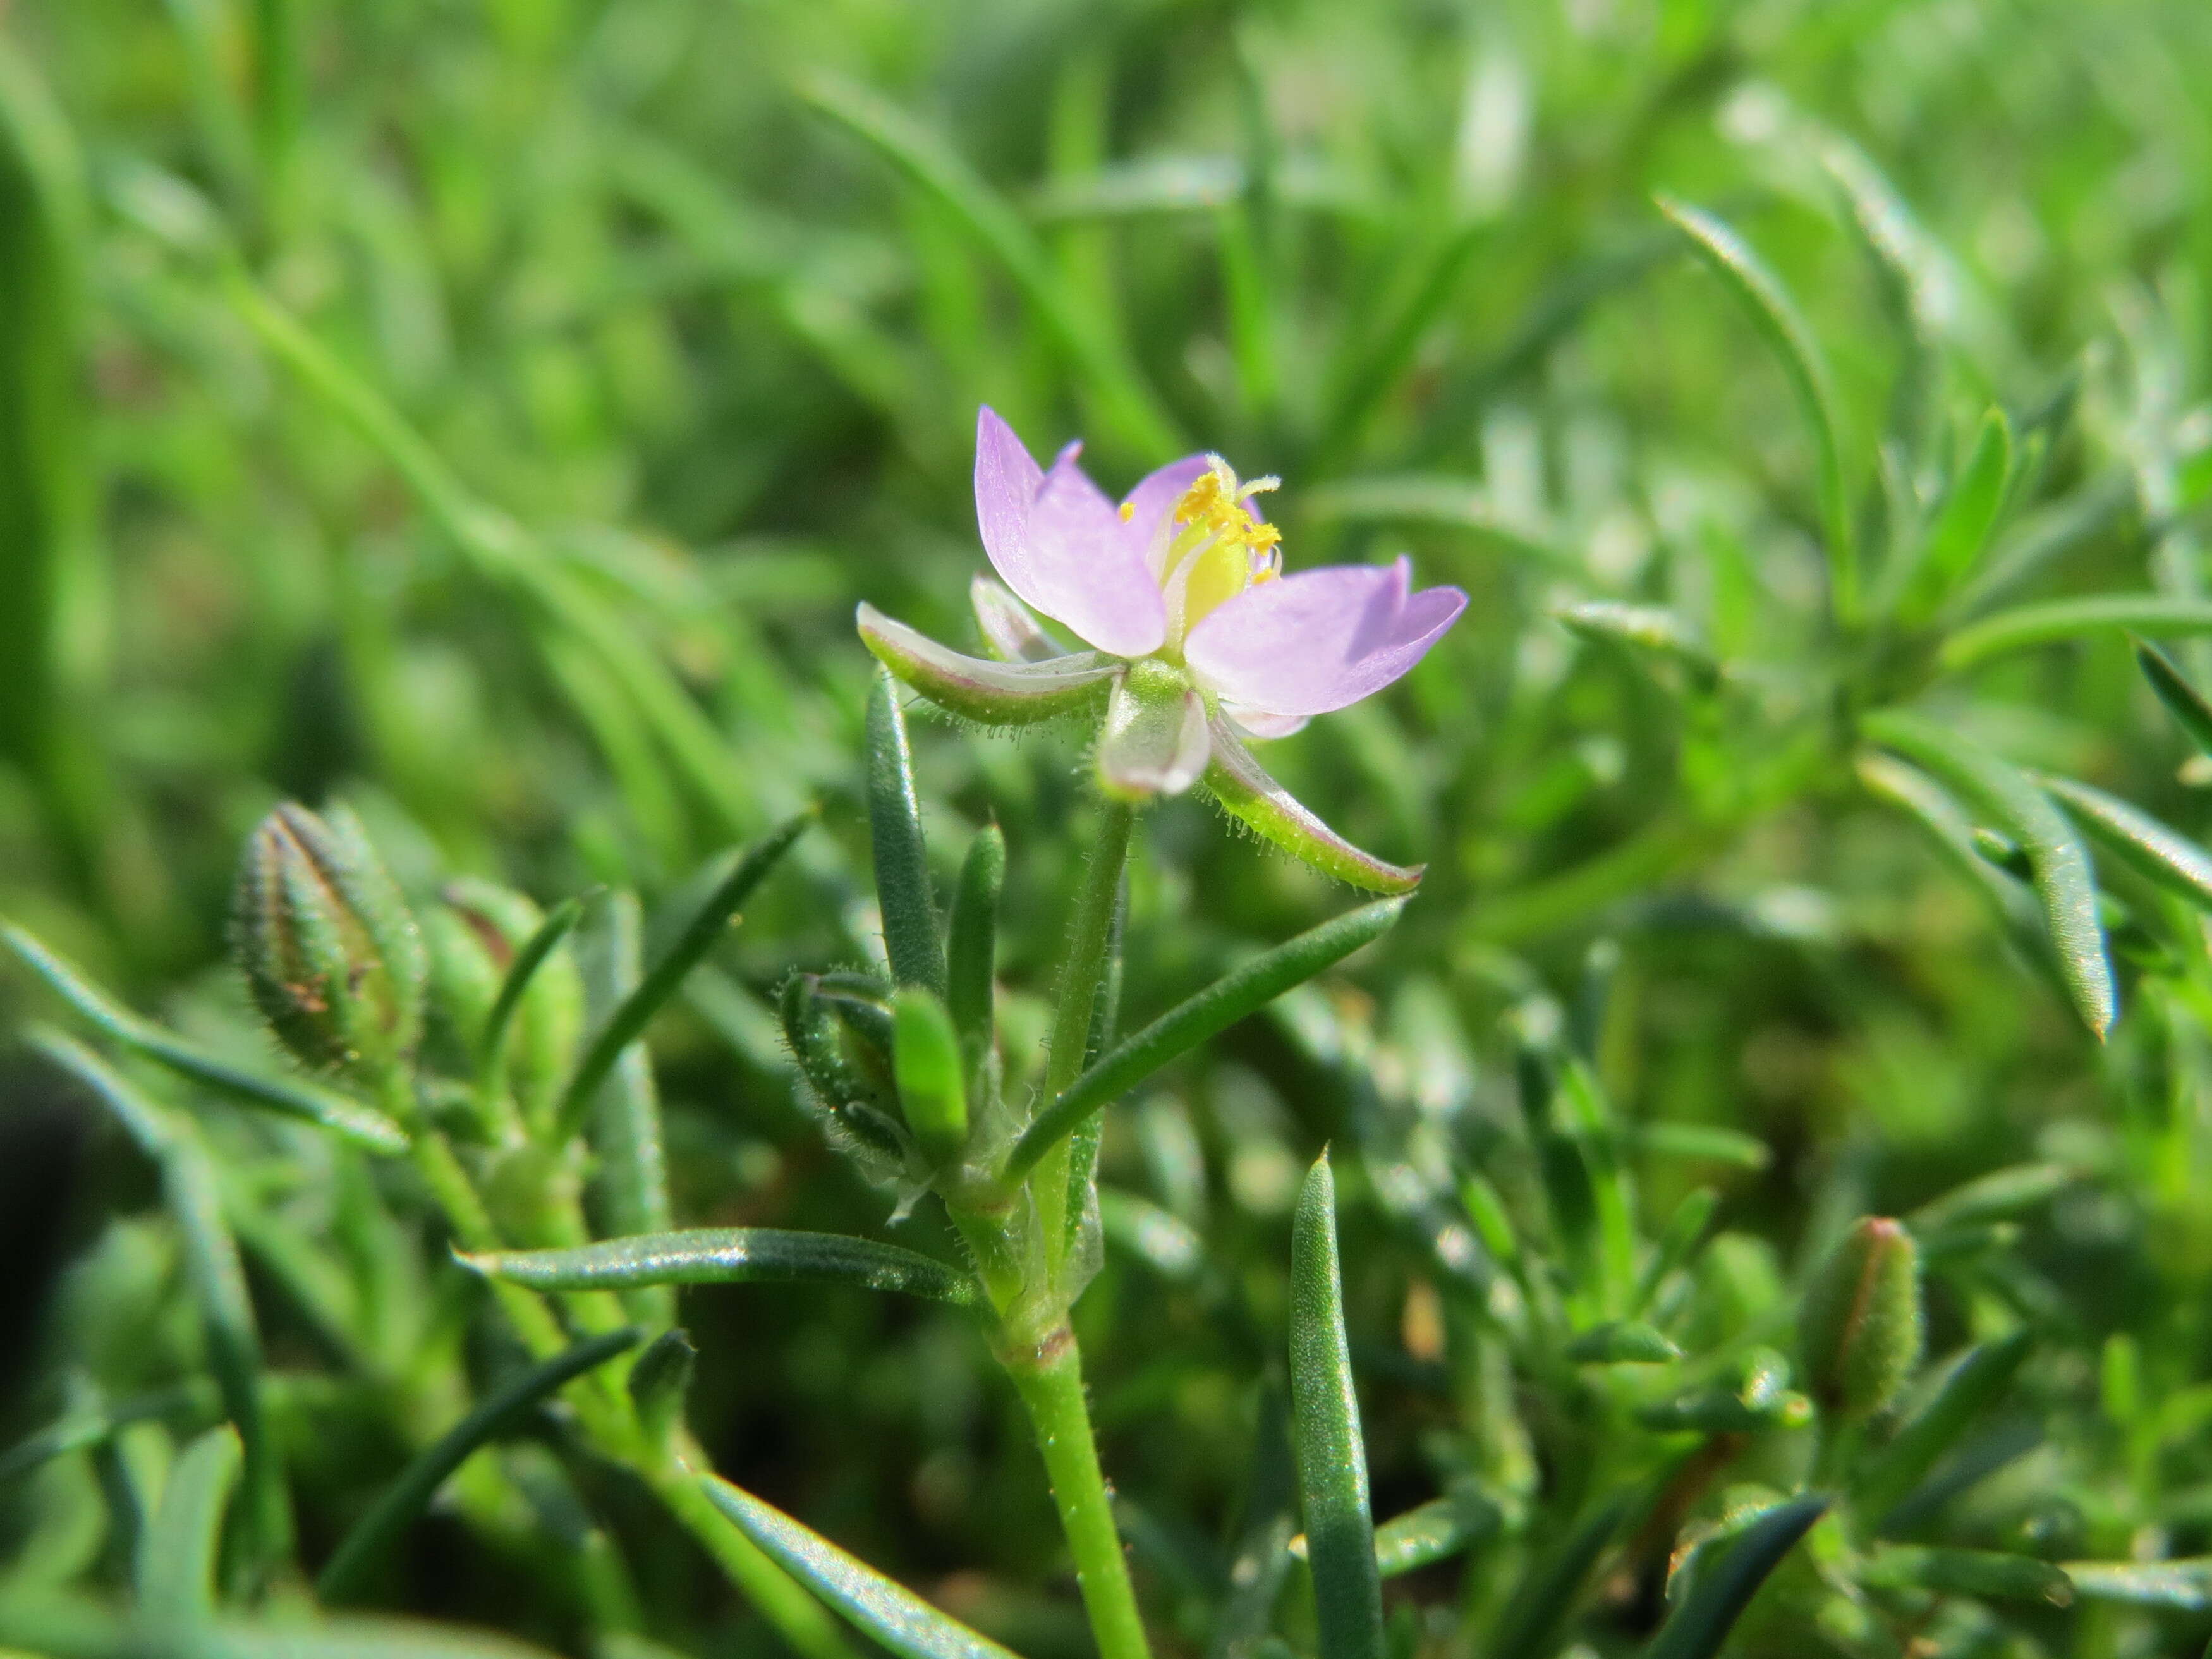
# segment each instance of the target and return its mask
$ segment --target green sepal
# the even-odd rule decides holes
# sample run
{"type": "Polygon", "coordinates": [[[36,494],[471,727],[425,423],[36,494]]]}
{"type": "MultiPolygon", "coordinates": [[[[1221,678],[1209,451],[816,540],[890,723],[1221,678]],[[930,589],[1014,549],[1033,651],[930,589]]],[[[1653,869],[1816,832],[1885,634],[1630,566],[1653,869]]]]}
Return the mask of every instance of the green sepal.
{"type": "Polygon", "coordinates": [[[890,672],[932,703],[959,718],[993,727],[1017,727],[1080,714],[1095,716],[1105,705],[1118,661],[1088,651],[1034,663],[1005,664],[958,653],[863,604],[857,608],[856,624],[864,643],[890,672]]]}
{"type": "Polygon", "coordinates": [[[1288,793],[1259,764],[1224,720],[1217,714],[1211,722],[1211,759],[1200,781],[1223,811],[1271,843],[1326,874],[1364,890],[1388,895],[1408,894],[1419,884],[1425,866],[1398,866],[1376,858],[1349,842],[1288,793]]]}
{"type": "Polygon", "coordinates": [[[966,1151],[969,1122],[963,1058],[958,1036],[941,1000],[921,986],[902,987],[894,997],[896,1073],[902,1115],[924,1157],[933,1167],[956,1163],[966,1151]]]}

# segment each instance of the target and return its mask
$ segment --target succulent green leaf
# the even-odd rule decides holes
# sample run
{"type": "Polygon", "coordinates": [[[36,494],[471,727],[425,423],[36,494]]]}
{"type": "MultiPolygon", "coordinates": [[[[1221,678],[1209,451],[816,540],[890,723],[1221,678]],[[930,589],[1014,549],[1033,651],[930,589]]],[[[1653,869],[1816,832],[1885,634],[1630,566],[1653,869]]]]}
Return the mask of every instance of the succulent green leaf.
{"type": "Polygon", "coordinates": [[[1664,1224],[1638,1282],[1632,1305],[1638,1313],[1649,1307],[1668,1276],[1691,1261],[1703,1243],[1718,1203],[1718,1193],[1711,1188],[1698,1188],[1684,1196],[1664,1224]]]}
{"type": "Polygon", "coordinates": [[[367,1589],[369,1577],[386,1553],[427,1507],[444,1482],[477,1449],[500,1436],[562,1387],[636,1344],[640,1333],[626,1328],[594,1336],[506,1380],[436,1441],[415,1457],[347,1534],[317,1579],[317,1597],[328,1605],[356,1598],[367,1589]]]}
{"type": "Polygon", "coordinates": [[[1010,1651],[957,1621],[787,1515],[718,1477],[705,1476],[702,1483],[712,1504],[750,1541],[860,1628],[902,1659],[1016,1659],[1010,1651]]]}
{"type": "Polygon", "coordinates": [[[2212,755],[2212,705],[2167,653],[2149,642],[2138,639],[2134,643],[2139,666],[2152,688],[2202,754],[2212,755]]]}
{"type": "Polygon", "coordinates": [[[2103,1040],[2117,1012],[2118,994],[2099,912],[2094,880],[2086,849],[2063,815],[2025,773],[1930,719],[1902,710],[1884,710],[1863,717],[1864,730],[1875,740],[1900,753],[1978,800],[2026,851],[2062,974],[2080,1013],[2094,1035],[2103,1040]]]}
{"type": "Polygon", "coordinates": [[[2195,1557],[2150,1562],[2069,1561],[2059,1564],[2080,1600],[2166,1608],[2200,1613],[2212,1609],[2212,1557],[2195,1557]]]}
{"type": "Polygon", "coordinates": [[[1942,1229],[2011,1218],[2039,1206],[2081,1178],[2079,1170],[2056,1163],[2010,1165],[1961,1184],[1928,1201],[1904,1218],[1917,1235],[1942,1229]]]}
{"type": "Polygon", "coordinates": [[[1958,630],[1946,640],[1939,657],[1947,671],[1962,672],[2017,651],[2104,633],[2129,631],[2162,637],[2200,636],[2212,633],[2212,603],[2159,593],[2117,593],[2036,603],[1996,612],[1958,630]]]}
{"type": "MultiPolygon", "coordinates": [[[[599,1165],[595,1185],[599,1226],[605,1231],[623,1236],[664,1231],[672,1224],[661,1104],[650,1059],[641,1042],[623,1048],[599,1089],[589,1125],[591,1145],[599,1165]]],[[[634,894],[623,890],[609,896],[590,988],[590,1004],[605,1019],[629,1005],[641,987],[644,924],[641,903],[634,894]]],[[[630,1318],[650,1329],[668,1326],[675,1318],[674,1292],[662,1288],[641,1287],[624,1294],[623,1304],[630,1318]]]]}
{"type": "Polygon", "coordinates": [[[678,937],[598,1030],[562,1094],[556,1128],[560,1139],[570,1139],[583,1129],[600,1086],[629,1044],[640,1038],[654,1015],[677,993],[685,977],[719,944],[741,906],[817,816],[811,808],[795,815],[744,852],[732,854],[729,870],[690,917],[678,937]]]}
{"type": "Polygon", "coordinates": [[[1395,866],[1364,852],[1332,830],[1261,769],[1234,731],[1218,715],[1211,723],[1211,758],[1201,782],[1224,811],[1274,845],[1325,873],[1363,890],[1393,895],[1408,894],[1419,884],[1424,866],[1395,866]]]}
{"type": "Polygon", "coordinates": [[[404,1152],[410,1143],[406,1131],[386,1115],[343,1095],[299,1079],[275,1078],[242,1069],[140,1018],[93,987],[81,973],[15,924],[0,922],[0,939],[58,995],[104,1034],[177,1073],[240,1100],[313,1123],[370,1151],[388,1154],[404,1152]]]}
{"type": "Polygon", "coordinates": [[[1563,1629],[1585,1591],[1600,1559],[1634,1508],[1632,1495],[1622,1492],[1599,1503],[1563,1534],[1532,1557],[1480,1650],[1490,1653],[1545,1659],[1555,1650],[1563,1629]]]}
{"type": "Polygon", "coordinates": [[[1863,1559],[1854,1575],[1861,1584],[1875,1587],[1915,1589],[1995,1600],[2027,1601],[2062,1607],[2073,1604],[2075,1589],[2066,1571],[2050,1563],[2030,1556],[1979,1550],[1888,1545],[1875,1548],[1863,1559]]]}
{"type": "Polygon", "coordinates": [[[608,1290],[635,1285],[758,1282],[835,1283],[904,1294],[969,1308],[982,1305],[981,1289],[964,1273],[911,1249],[846,1235],[753,1228],[684,1230],[561,1249],[506,1251],[461,1255],[463,1263],[488,1276],[544,1290],[608,1290]]]}
{"type": "Polygon", "coordinates": [[[1898,1507],[1956,1443],[1977,1416],[2004,1393],[2030,1351],[2033,1342],[2028,1333],[2020,1332],[1970,1350],[1947,1374],[1932,1398],[1900,1427],[1888,1443],[1862,1465],[1853,1486],[1859,1511],[1878,1522],[1898,1507]]]}
{"type": "Polygon", "coordinates": [[[203,1621],[212,1615],[216,1602],[215,1577],[226,1510],[245,1462],[242,1443],[235,1429],[226,1423],[199,1436],[185,1448],[169,1473],[154,1520],[142,1538],[134,1570],[140,1612],[154,1625],[174,1628],[203,1621]]]}
{"type": "Polygon", "coordinates": [[[2150,881],[2181,896],[2201,909],[2212,909],[2212,854],[2122,799],[2074,780],[2038,773],[2034,780],[2088,830],[2092,836],[2150,881]]]}
{"type": "Polygon", "coordinates": [[[1799,1316],[1800,1346],[1809,1389],[1823,1407],[1849,1419],[1863,1418],[1892,1400],[1919,1364],[1924,1333],[1917,1246],[1902,1224],[1887,1218],[1867,1217],[1859,1219],[1832,1250],[1808,1284],[1799,1316]]]}
{"type": "Polygon", "coordinates": [[[1568,1358],[1582,1364],[1664,1364],[1682,1357],[1680,1348],[1654,1327],[1639,1322],[1626,1320],[1606,1322],[1575,1335],[1565,1349],[1568,1358]]]}
{"type": "Polygon", "coordinates": [[[972,1069],[992,1048],[994,1036],[994,987],[998,911],[1006,872],[1006,851],[1004,836],[994,823],[978,832],[964,858],[949,919],[946,1006],[972,1069]]]}
{"type": "Polygon", "coordinates": [[[1839,621],[1856,620],[1859,607],[1857,562],[1834,397],[1826,365],[1811,331],[1780,279],[1731,227],[1698,208],[1661,198],[1657,205],[1688,240],[1693,251],[1739,300],[1779,362],[1815,446],[1819,507],[1827,544],[1834,611],[1839,621]]]}
{"type": "Polygon", "coordinates": [[[1182,1054],[1378,937],[1392,925],[1403,908],[1402,899],[1383,899],[1340,916],[1255,957],[1115,1046],[1082,1073],[1041,1113],[1018,1142],[1004,1174],[1009,1182],[1024,1176],[1050,1148],[1088,1117],[1182,1054]]]}
{"type": "Polygon", "coordinates": [[[574,930],[583,915],[584,902],[581,897],[570,897],[551,909],[515,952],[486,1020],[479,1039],[479,1064],[495,1079],[506,1070],[508,1035],[538,975],[574,930]]]}
{"type": "Polygon", "coordinates": [[[1827,1499],[1820,1496],[1805,1496],[1778,1505],[1749,1525],[1729,1544],[1718,1563],[1703,1566],[1692,1589],[1644,1651],[1644,1659],[1709,1659],[1720,1650],[1734,1625],[1757,1591],[1785,1556],[1826,1511],[1827,1499]]]}
{"type": "Polygon", "coordinates": [[[627,1385],[641,1422],[655,1443],[665,1445],[682,1417],[696,1366],[697,1350],[686,1330],[678,1327],[663,1331],[632,1365],[627,1385]]]}
{"type": "Polygon", "coordinates": [[[2013,442],[2009,422],[2001,408],[1992,408],[1984,421],[1973,448],[1915,554],[1898,608],[1899,618],[1908,623],[1925,618],[1964,580],[1992,541],[2005,505],[2013,471],[2013,442]]]}
{"type": "Polygon", "coordinates": [[[552,1659],[546,1650],[503,1635],[453,1624],[386,1618],[217,1620],[186,1635],[124,1617],[89,1599],[22,1588],[0,1592],[0,1646],[51,1656],[51,1659],[552,1659]]]}
{"type": "Polygon", "coordinates": [[[1609,601],[1589,601],[1568,605],[1555,613],[1559,622],[1575,635],[1595,642],[1620,647],[1676,663],[1700,690],[1710,690],[1720,682],[1721,665],[1692,625],[1679,613],[1665,607],[1609,601]]]}
{"type": "Polygon", "coordinates": [[[1382,1659],[1383,1624],[1365,1455],[1346,1331],[1337,1244],[1333,1173],[1325,1151],[1304,1180],[1294,1218],[1291,1275],[1290,1357],[1292,1407],[1291,1431],[1314,1584],[1322,1659],[1382,1659]]]}
{"type": "Polygon", "coordinates": [[[1097,1192],[1104,1242],[1137,1258],[1168,1279],[1184,1282],[1196,1278],[1205,1266],[1204,1240],[1195,1230],[1176,1215],[1133,1194],[1102,1186],[1097,1192]]]}
{"type": "Polygon", "coordinates": [[[896,1072],[901,1104],[908,1127],[927,1158],[934,1165],[955,1162],[965,1152],[969,1126],[962,1044],[944,1005],[934,994],[919,986],[905,986],[897,990],[894,999],[896,1072]]]}
{"type": "Polygon", "coordinates": [[[874,872],[886,951],[894,979],[901,985],[918,985],[941,997],[946,986],[946,965],[929,872],[905,715],[896,683],[887,671],[878,671],[867,704],[866,781],[874,872]]]}

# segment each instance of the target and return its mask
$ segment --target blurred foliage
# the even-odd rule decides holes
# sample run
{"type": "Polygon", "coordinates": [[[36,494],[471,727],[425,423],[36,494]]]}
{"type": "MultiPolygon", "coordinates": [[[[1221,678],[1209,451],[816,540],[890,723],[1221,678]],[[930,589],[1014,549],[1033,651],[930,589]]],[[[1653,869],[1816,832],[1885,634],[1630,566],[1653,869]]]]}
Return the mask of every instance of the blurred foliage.
{"type": "MultiPolygon", "coordinates": [[[[2179,680],[2212,686],[2204,507],[2212,489],[2212,10],[2192,0],[1505,0],[1495,4],[631,0],[18,0],[0,40],[0,910],[209,1056],[283,1077],[222,944],[237,849],[279,799],[349,805],[419,915],[466,912],[468,884],[643,896],[644,922],[593,896],[576,942],[596,1020],[701,904],[721,854],[818,799],[823,817],[652,1028],[676,1220],[883,1235],[891,1200],[836,1157],[798,1093],[773,1006],[789,971],[881,967],[860,763],[869,664],[848,620],[864,598],[948,641],[973,641],[969,433],[987,400],[1040,449],[1076,434],[1109,487],[1197,447],[1286,481],[1271,501],[1292,567],[1407,553],[1476,602],[1407,682],[1266,750],[1269,769],[1352,840],[1430,873],[1392,933],[1115,1105],[1099,1151],[1106,1265],[1076,1309],[1103,1455],[1157,1647],[1226,1659],[1317,1639],[1301,1567],[1271,1619],[1246,1593],[1286,1559],[1291,1213],[1314,1155],[1335,1142],[1346,1333],[1378,1518],[1450,1495],[1470,1507],[1448,1555],[1383,1586],[1390,1656],[1632,1651],[1758,1540],[1790,1547],[1733,1636],[1738,1652],[2172,1654],[2212,1632],[2212,955],[2182,854],[2117,857],[2077,780],[2193,836],[2212,769],[2139,669],[2126,629],[2167,635],[2179,680]],[[1868,1420],[1812,1428],[1796,1297],[1861,1215],[1903,1217],[1918,1248],[1928,1363],[1868,1420]],[[1847,1500],[1820,1522],[1776,1501],[1808,1483],[1847,1500]],[[2101,1045],[2075,1012],[2116,988],[2118,1018],[2101,1045]]],[[[247,1442],[225,1594],[284,1610],[404,1467],[520,1364],[417,1173],[155,1070],[129,1071],[180,1136],[127,1135],[28,1052],[0,1070],[1,1404],[0,1612],[58,1586],[119,1596],[147,1529],[227,1488],[226,1419],[247,1442]],[[187,1288],[222,1282],[246,1297],[249,1353],[187,1288]],[[248,1374],[283,1476],[272,1492],[238,1405],[248,1374]],[[191,1217],[236,1237],[226,1279],[191,1217]]],[[[963,1314],[807,1285],[687,1291],[691,1428],[716,1469],[1031,1659],[1088,1644],[1020,1408],[963,1314]]],[[[626,1478],[541,1413],[457,1475],[363,1599],[609,1659],[775,1650],[781,1638],[626,1478]]],[[[996,819],[1010,848],[998,967],[1011,1098],[1035,1056],[1090,830],[1079,733],[1010,742],[916,720],[917,774],[941,894],[974,828],[996,819]]],[[[1177,800],[1141,823],[1123,936],[1131,1026],[1345,904],[1324,880],[1177,800]]],[[[122,1639],[90,1615],[0,1623],[0,1641],[68,1653],[122,1639]]],[[[957,1260],[942,1213],[923,1205],[891,1237],[957,1260]]],[[[9,976],[7,1017],[63,1017],[29,974],[9,976]]]]}

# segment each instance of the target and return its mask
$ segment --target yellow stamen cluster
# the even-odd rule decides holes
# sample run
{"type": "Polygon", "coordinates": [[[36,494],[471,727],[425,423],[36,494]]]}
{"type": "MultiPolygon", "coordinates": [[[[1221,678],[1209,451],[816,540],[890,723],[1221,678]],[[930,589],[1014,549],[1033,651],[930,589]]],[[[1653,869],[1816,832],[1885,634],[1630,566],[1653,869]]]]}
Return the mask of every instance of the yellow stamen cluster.
{"type": "Polygon", "coordinates": [[[1174,509],[1170,543],[1162,567],[1161,583],[1169,600],[1171,641],[1177,646],[1191,627],[1228,599],[1281,574],[1280,531],[1258,519],[1246,504],[1251,496],[1279,487],[1279,481],[1271,477],[1241,483],[1225,463],[1217,459],[1187,489],[1174,509]]]}

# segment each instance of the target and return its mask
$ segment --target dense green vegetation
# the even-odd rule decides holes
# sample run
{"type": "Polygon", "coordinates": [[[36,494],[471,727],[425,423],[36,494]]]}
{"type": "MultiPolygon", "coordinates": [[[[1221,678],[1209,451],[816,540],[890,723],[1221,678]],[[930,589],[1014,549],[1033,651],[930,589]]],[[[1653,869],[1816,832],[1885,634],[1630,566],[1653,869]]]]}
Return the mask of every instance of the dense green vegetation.
{"type": "Polygon", "coordinates": [[[2197,0],[949,1],[22,0],[0,26],[0,1653],[304,1659],[496,1655],[1308,1659],[2183,1654],[2212,1626],[2212,11],[2197,0]],[[1255,752],[1364,858],[1290,831],[1224,781],[1127,808],[1097,787],[1103,680],[1051,724],[962,698],[854,621],[865,604],[962,653],[985,652],[972,443],[986,404],[1044,457],[1071,438],[1109,492],[1193,450],[1283,481],[1264,501],[1291,572],[1396,558],[1472,603],[1409,676],[1255,752]]]}

